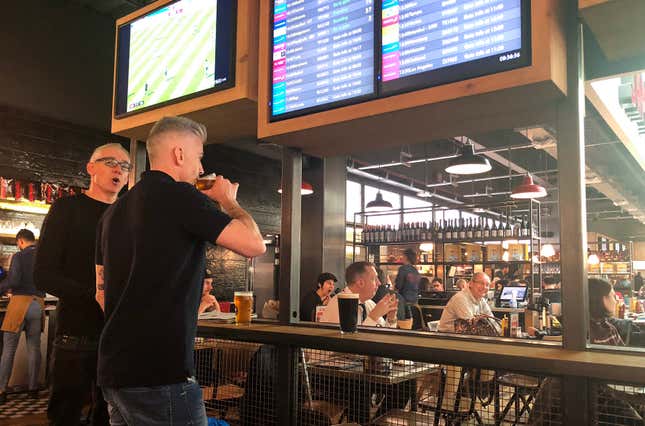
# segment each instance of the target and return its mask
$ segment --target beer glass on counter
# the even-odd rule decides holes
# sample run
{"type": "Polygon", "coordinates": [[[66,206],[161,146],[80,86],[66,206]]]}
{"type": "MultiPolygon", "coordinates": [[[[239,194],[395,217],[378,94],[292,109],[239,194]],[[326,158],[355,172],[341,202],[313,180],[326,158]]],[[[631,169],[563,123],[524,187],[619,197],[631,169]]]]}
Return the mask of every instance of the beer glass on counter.
{"type": "Polygon", "coordinates": [[[195,185],[197,189],[201,191],[210,189],[213,185],[215,181],[216,175],[215,173],[205,175],[201,176],[196,180],[195,185]]]}
{"type": "Polygon", "coordinates": [[[358,313],[359,295],[356,293],[340,293],[335,297],[338,297],[338,301],[339,321],[341,334],[350,333],[357,333],[358,313]]]}
{"type": "Polygon", "coordinates": [[[236,324],[244,325],[248,325],[251,321],[253,302],[253,292],[249,291],[235,291],[234,294],[234,303],[236,310],[236,324]]]}

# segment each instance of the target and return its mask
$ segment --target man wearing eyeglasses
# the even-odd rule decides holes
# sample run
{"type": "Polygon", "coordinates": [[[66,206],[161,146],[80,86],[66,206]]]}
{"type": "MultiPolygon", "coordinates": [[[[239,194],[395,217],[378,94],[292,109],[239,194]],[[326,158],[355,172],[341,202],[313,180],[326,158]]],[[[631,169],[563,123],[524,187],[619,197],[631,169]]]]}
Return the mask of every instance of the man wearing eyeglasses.
{"type": "Polygon", "coordinates": [[[118,194],[127,182],[131,167],[128,153],[120,144],[112,143],[96,148],[86,166],[90,179],[90,188],[81,194],[60,199],[53,204],[43,224],[34,273],[34,280],[38,288],[58,297],[56,336],[55,335],[50,375],[50,395],[48,413],[49,425],[78,425],[85,400],[92,399],[92,425],[109,425],[107,406],[96,383],[97,353],[99,337],[104,323],[103,313],[95,298],[95,269],[94,265],[96,230],[99,219],[107,208],[116,201],[118,194]]]}
{"type": "MultiPolygon", "coordinates": [[[[490,279],[486,273],[482,272],[476,272],[473,276],[468,286],[452,297],[444,309],[439,322],[438,330],[441,332],[447,332],[451,333],[455,332],[455,320],[471,320],[479,316],[490,317],[494,316],[487,302],[486,297],[490,284],[490,279]]],[[[499,333],[501,330],[496,322],[492,322],[499,333]]]]}

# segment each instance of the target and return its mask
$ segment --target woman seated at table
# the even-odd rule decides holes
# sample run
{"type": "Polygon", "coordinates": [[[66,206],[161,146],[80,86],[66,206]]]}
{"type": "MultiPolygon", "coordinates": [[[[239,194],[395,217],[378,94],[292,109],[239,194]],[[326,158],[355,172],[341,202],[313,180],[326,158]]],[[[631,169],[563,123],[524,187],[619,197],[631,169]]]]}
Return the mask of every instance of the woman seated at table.
{"type": "Polygon", "coordinates": [[[616,294],[611,284],[605,280],[592,278],[588,281],[589,288],[588,292],[589,300],[590,322],[589,330],[590,338],[590,343],[596,344],[618,346],[626,346],[626,340],[632,346],[643,346],[643,334],[638,326],[628,319],[620,319],[614,317],[616,305],[616,294]]]}
{"type": "Polygon", "coordinates": [[[199,314],[206,312],[216,311],[219,312],[221,311],[219,304],[216,298],[210,293],[213,288],[212,284],[213,278],[207,274],[203,281],[203,288],[202,295],[198,311],[199,314]]]}
{"type": "MultiPolygon", "coordinates": [[[[616,305],[616,296],[612,285],[606,280],[592,278],[588,280],[589,330],[589,343],[617,346],[626,346],[617,329],[612,323],[616,305]]],[[[599,424],[627,425],[643,425],[643,419],[639,412],[643,407],[634,406],[621,397],[621,393],[612,389],[611,385],[602,385],[598,387],[597,405],[596,409],[599,424]]],[[[545,382],[537,396],[529,423],[531,425],[538,425],[547,424],[551,418],[557,418],[560,414],[559,405],[557,401],[560,397],[559,389],[561,385],[559,379],[549,378],[545,382]]]]}

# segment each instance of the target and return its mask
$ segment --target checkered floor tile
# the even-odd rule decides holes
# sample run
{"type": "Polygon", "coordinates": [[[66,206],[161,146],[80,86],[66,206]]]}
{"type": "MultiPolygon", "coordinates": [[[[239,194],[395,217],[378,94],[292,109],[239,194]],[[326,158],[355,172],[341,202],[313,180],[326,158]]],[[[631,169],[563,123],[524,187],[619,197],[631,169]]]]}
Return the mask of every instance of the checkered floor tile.
{"type": "Polygon", "coordinates": [[[8,394],[6,402],[0,406],[0,419],[11,419],[38,414],[46,413],[48,400],[48,391],[40,391],[38,399],[29,398],[26,393],[8,394]]]}

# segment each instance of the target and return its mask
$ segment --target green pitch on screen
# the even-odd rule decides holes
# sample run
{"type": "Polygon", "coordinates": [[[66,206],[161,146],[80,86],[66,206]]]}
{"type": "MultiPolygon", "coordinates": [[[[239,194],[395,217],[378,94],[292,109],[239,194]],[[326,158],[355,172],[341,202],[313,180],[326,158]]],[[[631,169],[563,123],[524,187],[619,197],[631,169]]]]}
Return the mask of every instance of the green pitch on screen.
{"type": "Polygon", "coordinates": [[[127,108],[128,112],[154,105],[213,87],[215,83],[215,42],[217,10],[217,0],[183,0],[159,10],[132,24],[131,31],[128,79],[128,93],[127,108]]]}

